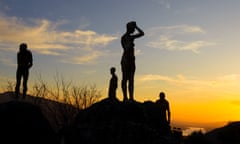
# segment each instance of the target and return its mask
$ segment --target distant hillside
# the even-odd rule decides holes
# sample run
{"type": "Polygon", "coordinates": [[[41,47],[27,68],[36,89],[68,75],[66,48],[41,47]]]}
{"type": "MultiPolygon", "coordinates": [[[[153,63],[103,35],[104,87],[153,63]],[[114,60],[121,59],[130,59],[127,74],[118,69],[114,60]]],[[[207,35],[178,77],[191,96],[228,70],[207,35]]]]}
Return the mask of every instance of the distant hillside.
{"type": "Polygon", "coordinates": [[[240,142],[240,121],[235,121],[237,122],[232,122],[222,127],[218,128],[217,128],[205,134],[205,135],[207,139],[212,144],[239,144],[240,142]]]}
{"type": "Polygon", "coordinates": [[[171,122],[173,127],[181,128],[183,132],[183,133],[185,136],[191,134],[192,132],[201,130],[204,133],[209,132],[215,129],[223,126],[227,124],[228,123],[223,121],[221,122],[222,121],[216,122],[204,122],[206,123],[200,122],[196,122],[182,121],[178,121],[172,120],[172,122],[171,122]]]}

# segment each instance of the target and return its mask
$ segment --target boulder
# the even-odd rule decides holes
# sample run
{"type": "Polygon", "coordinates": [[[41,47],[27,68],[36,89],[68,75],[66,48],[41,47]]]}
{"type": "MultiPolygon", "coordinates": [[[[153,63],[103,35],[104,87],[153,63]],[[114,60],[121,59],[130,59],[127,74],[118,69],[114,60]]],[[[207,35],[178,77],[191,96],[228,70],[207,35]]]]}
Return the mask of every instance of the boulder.
{"type": "Polygon", "coordinates": [[[1,143],[13,143],[17,142],[18,143],[22,143],[27,144],[25,143],[38,144],[52,144],[57,143],[57,139],[56,135],[48,121],[44,116],[38,106],[26,102],[16,101],[11,101],[4,103],[0,104],[0,126],[1,140],[0,138],[1,143]]]}

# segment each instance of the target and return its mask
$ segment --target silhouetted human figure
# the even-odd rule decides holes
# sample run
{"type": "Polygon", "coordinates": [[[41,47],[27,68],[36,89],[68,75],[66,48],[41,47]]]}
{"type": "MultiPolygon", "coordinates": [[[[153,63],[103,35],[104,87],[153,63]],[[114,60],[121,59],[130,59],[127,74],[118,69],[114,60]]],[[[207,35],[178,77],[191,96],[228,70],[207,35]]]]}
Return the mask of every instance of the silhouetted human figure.
{"type": "Polygon", "coordinates": [[[108,94],[109,98],[114,99],[116,99],[116,92],[118,85],[118,79],[115,73],[116,69],[115,67],[111,67],[110,72],[112,76],[110,80],[109,89],[108,94]]]}
{"type": "Polygon", "coordinates": [[[121,61],[122,79],[122,80],[121,84],[123,93],[124,101],[128,100],[127,93],[127,81],[128,83],[129,99],[132,100],[134,100],[134,76],[136,67],[135,64],[134,45],[134,41],[135,39],[143,36],[144,34],[144,33],[136,24],[136,22],[132,21],[130,22],[128,22],[126,26],[127,31],[126,32],[121,38],[121,44],[123,49],[123,53],[121,61]],[[134,34],[135,30],[139,31],[137,32],[139,33],[134,34]]]}
{"type": "Polygon", "coordinates": [[[15,96],[17,98],[19,98],[19,91],[21,83],[21,79],[23,79],[23,91],[22,98],[24,99],[26,95],[27,89],[27,85],[29,74],[29,69],[32,67],[33,63],[32,55],[31,51],[27,49],[27,44],[25,43],[21,43],[19,49],[19,51],[17,55],[17,66],[16,79],[15,96]]]}
{"type": "Polygon", "coordinates": [[[161,130],[162,134],[169,134],[170,132],[170,127],[171,115],[169,103],[165,98],[165,94],[164,92],[160,92],[159,97],[161,98],[156,101],[157,106],[161,109],[159,109],[160,115],[160,123],[162,131],[161,130]]]}

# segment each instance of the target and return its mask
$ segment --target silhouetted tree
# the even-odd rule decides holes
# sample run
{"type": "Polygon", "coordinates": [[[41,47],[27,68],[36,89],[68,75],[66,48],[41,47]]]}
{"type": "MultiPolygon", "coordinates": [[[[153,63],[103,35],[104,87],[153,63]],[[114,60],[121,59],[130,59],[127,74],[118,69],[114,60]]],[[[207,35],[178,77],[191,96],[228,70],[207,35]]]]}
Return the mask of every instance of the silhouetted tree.
{"type": "Polygon", "coordinates": [[[33,86],[33,90],[32,92],[34,96],[33,103],[40,105],[52,124],[55,129],[60,129],[70,124],[74,119],[79,110],[84,109],[90,106],[99,100],[101,96],[101,91],[97,90],[96,85],[92,85],[76,86],[71,83],[73,82],[68,82],[63,79],[64,78],[58,75],[60,74],[58,74],[54,77],[55,82],[55,86],[52,88],[50,88],[40,75],[39,75],[37,80],[33,86]],[[48,99],[53,101],[55,102],[49,103],[42,103],[41,99],[48,99]]]}
{"type": "Polygon", "coordinates": [[[5,92],[11,92],[9,93],[11,97],[14,97],[15,95],[16,94],[12,93],[14,90],[15,84],[16,83],[10,80],[7,80],[7,81],[6,85],[2,85],[2,91],[5,92]]]}

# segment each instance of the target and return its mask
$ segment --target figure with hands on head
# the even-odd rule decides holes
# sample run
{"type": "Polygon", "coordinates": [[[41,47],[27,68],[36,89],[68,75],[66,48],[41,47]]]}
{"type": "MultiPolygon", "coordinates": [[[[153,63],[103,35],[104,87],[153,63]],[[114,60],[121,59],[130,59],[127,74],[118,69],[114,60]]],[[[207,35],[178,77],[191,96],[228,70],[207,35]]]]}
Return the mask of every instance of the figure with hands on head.
{"type": "Polygon", "coordinates": [[[125,33],[121,38],[121,43],[123,50],[122,58],[121,61],[122,79],[121,83],[124,101],[130,100],[131,101],[135,100],[134,99],[134,76],[136,68],[135,62],[134,45],[135,47],[134,40],[143,36],[144,36],[144,32],[138,27],[135,21],[131,21],[126,24],[126,29],[127,29],[125,33]],[[127,88],[128,87],[129,94],[129,98],[128,100],[127,92],[127,88]],[[137,33],[133,33],[136,31],[137,31],[137,33]]]}

